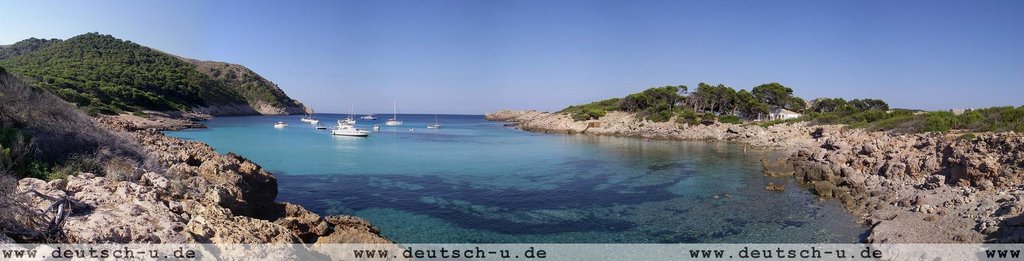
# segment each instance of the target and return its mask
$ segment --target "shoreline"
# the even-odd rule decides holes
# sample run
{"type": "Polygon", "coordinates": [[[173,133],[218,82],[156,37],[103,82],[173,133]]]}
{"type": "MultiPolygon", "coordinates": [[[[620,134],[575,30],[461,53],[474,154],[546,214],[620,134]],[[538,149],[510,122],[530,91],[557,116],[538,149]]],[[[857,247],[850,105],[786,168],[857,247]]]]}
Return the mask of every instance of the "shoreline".
{"type": "MultiPolygon", "coordinates": [[[[379,229],[367,221],[358,217],[345,215],[321,216],[297,204],[277,201],[277,179],[259,165],[233,153],[220,154],[204,143],[165,136],[160,130],[179,130],[189,128],[206,128],[192,118],[150,112],[148,119],[133,115],[101,116],[93,119],[98,125],[133,142],[148,156],[142,166],[125,165],[124,170],[106,170],[107,176],[82,173],[47,182],[39,179],[25,178],[18,181],[17,189],[28,203],[23,210],[45,209],[61,198],[73,199],[72,213],[85,213],[70,216],[61,231],[63,242],[118,243],[193,243],[226,244],[270,243],[302,244],[314,248],[322,244],[356,243],[373,244],[395,244],[381,235],[379,229]]],[[[27,216],[19,226],[28,231],[38,231],[47,225],[27,216]]]]}
{"type": "Polygon", "coordinates": [[[575,122],[566,114],[531,111],[515,111],[504,110],[484,115],[487,120],[513,123],[506,125],[527,131],[566,134],[599,135],[692,141],[732,142],[784,152],[791,155],[777,161],[765,161],[765,175],[794,178],[811,192],[823,199],[836,199],[863,224],[869,227],[868,243],[925,243],[1024,242],[1024,192],[1016,192],[1024,172],[1016,173],[1012,166],[1024,166],[1024,137],[1014,133],[984,134],[973,140],[961,140],[947,135],[925,134],[891,134],[846,129],[838,125],[813,126],[803,123],[774,125],[766,128],[754,125],[721,124],[688,126],[669,122],[659,123],[637,120],[631,113],[611,112],[599,120],[575,122]]]}

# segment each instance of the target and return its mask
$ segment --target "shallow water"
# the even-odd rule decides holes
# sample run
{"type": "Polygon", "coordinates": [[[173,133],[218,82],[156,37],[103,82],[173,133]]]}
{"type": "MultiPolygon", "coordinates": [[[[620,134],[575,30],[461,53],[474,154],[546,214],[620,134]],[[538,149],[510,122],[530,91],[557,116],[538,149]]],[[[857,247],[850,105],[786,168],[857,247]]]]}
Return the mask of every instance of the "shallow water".
{"type": "MultiPolygon", "coordinates": [[[[383,235],[402,243],[704,243],[721,242],[744,243],[859,242],[866,230],[835,201],[820,201],[789,178],[763,177],[759,161],[772,152],[744,151],[742,146],[724,143],[656,141],[628,138],[540,134],[516,130],[476,115],[440,115],[441,130],[424,127],[435,120],[433,115],[402,115],[404,127],[386,127],[367,138],[337,137],[299,121],[300,116],[219,117],[204,123],[211,128],[172,132],[168,135],[206,142],[222,153],[233,152],[257,162],[279,178],[279,200],[297,203],[321,214],[349,214],[363,217],[380,227],[383,235]],[[766,182],[786,183],[786,192],[764,191],[766,182]],[[291,125],[280,130],[272,127],[274,121],[286,121],[291,125]]],[[[342,115],[317,115],[325,126],[342,115]]],[[[367,129],[374,123],[383,125],[384,117],[377,121],[359,121],[358,126],[367,129]]]]}

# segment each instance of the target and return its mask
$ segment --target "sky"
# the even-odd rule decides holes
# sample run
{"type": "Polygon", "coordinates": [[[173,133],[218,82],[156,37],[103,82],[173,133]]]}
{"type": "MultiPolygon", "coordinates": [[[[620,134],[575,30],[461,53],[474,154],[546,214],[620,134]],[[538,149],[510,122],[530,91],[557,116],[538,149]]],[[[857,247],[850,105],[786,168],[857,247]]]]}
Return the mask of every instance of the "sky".
{"type": "Polygon", "coordinates": [[[694,87],[701,81],[745,90],[764,83],[779,82],[805,97],[883,98],[894,107],[936,110],[1024,104],[1024,1],[788,1],[659,1],[489,0],[417,1],[45,1],[6,1],[0,9],[0,44],[9,44],[31,37],[64,39],[88,32],[99,32],[186,57],[242,64],[278,84],[286,93],[321,112],[347,112],[350,106],[358,113],[390,113],[395,100],[402,113],[481,114],[501,109],[558,110],[568,105],[622,96],[651,87],[682,84],[694,87]]]}

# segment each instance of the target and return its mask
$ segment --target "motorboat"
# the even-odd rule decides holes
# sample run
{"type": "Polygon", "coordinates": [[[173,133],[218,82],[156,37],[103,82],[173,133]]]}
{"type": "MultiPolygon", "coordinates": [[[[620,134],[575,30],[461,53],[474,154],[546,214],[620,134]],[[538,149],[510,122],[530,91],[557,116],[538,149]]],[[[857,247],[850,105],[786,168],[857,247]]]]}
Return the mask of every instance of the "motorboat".
{"type": "Polygon", "coordinates": [[[377,117],[373,116],[375,115],[369,114],[371,115],[366,115],[361,117],[361,119],[366,120],[377,120],[377,117]]]}
{"type": "Polygon", "coordinates": [[[274,125],[275,128],[283,128],[287,126],[287,124],[283,122],[280,121],[275,124],[274,125]]]}
{"type": "Polygon", "coordinates": [[[320,130],[325,130],[328,128],[325,126],[320,124],[316,124],[315,127],[315,129],[320,130]]]}
{"type": "Polygon", "coordinates": [[[341,124],[333,129],[332,128],[331,134],[334,135],[344,136],[363,137],[368,137],[369,133],[367,130],[359,129],[352,125],[341,124]]]}
{"type": "Polygon", "coordinates": [[[314,119],[311,115],[307,115],[300,119],[300,121],[312,124],[313,125],[315,125],[319,123],[319,120],[314,119]]]}
{"type": "Polygon", "coordinates": [[[373,124],[373,131],[378,132],[380,131],[380,126],[379,124],[375,124],[374,126],[373,124]]]}

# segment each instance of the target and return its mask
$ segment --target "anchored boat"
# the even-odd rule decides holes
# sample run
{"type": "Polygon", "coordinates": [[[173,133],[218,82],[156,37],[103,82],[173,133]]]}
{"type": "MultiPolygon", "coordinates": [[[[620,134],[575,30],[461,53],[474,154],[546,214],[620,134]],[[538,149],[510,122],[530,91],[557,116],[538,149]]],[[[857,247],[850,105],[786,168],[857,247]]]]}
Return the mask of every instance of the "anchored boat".
{"type": "Polygon", "coordinates": [[[397,126],[402,125],[403,122],[398,120],[397,115],[397,101],[395,101],[394,106],[394,111],[393,118],[387,120],[387,121],[385,124],[385,125],[390,126],[397,126]]]}

